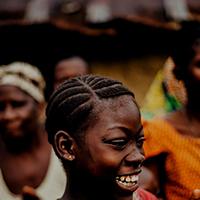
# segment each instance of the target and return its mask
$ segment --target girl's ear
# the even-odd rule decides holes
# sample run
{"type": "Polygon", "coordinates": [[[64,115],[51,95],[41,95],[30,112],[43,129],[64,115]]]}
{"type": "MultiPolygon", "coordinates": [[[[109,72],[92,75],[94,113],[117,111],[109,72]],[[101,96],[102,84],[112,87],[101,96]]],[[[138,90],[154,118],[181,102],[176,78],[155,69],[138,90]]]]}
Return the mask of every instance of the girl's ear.
{"type": "Polygon", "coordinates": [[[55,150],[57,155],[61,158],[63,158],[67,160],[71,161],[75,159],[75,141],[67,132],[63,131],[58,131],[55,135],[54,139],[55,141],[55,150]]]}

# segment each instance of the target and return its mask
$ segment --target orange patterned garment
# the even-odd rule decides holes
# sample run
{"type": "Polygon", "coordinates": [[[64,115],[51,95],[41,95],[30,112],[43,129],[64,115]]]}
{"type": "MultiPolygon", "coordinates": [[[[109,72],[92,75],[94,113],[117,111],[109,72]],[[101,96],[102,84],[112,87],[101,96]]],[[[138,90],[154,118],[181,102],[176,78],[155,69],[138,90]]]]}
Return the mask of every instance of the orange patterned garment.
{"type": "Polygon", "coordinates": [[[182,135],[175,130],[168,122],[161,119],[155,119],[151,121],[143,121],[144,131],[146,140],[144,144],[145,155],[147,159],[158,155],[162,153],[166,153],[167,155],[166,157],[165,168],[167,180],[166,181],[165,188],[166,200],[188,200],[193,190],[200,187],[200,138],[195,138],[182,135]]]}

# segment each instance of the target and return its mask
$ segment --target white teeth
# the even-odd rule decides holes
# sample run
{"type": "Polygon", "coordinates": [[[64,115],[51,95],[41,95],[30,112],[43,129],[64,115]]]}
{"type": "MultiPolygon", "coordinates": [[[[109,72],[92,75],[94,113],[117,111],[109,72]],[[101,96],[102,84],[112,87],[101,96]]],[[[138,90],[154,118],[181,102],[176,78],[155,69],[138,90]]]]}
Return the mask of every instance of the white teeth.
{"type": "Polygon", "coordinates": [[[131,177],[131,181],[133,182],[138,181],[139,177],[138,175],[134,175],[132,176],[131,177]]]}
{"type": "Polygon", "coordinates": [[[126,182],[130,182],[131,180],[130,176],[126,177],[126,182]]]}
{"type": "Polygon", "coordinates": [[[138,182],[139,175],[138,177],[138,175],[132,175],[130,176],[119,176],[121,177],[117,176],[116,178],[116,182],[117,181],[125,185],[130,185],[134,183],[134,184],[138,182]]]}

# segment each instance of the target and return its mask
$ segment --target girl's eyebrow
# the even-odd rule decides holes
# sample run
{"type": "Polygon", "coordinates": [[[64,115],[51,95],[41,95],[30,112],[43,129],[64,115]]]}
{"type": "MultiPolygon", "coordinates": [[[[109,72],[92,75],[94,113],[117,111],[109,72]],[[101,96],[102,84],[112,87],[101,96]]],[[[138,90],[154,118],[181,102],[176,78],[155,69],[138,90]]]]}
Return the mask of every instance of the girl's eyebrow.
{"type": "MultiPolygon", "coordinates": [[[[115,127],[119,129],[120,129],[128,135],[126,136],[132,136],[133,135],[133,131],[128,128],[124,127],[115,127]]],[[[135,135],[140,134],[138,133],[142,132],[143,128],[142,124],[139,128],[134,134],[135,135]]]]}

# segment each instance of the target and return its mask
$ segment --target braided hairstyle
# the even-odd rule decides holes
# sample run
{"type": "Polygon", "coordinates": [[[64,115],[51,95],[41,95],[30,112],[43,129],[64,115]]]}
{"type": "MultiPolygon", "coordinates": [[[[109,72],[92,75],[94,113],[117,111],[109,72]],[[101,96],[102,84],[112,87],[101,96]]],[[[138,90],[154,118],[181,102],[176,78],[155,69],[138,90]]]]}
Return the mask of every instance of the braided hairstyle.
{"type": "Polygon", "coordinates": [[[131,95],[134,99],[134,94],[130,90],[123,86],[121,82],[108,78],[100,76],[94,75],[84,75],[64,81],[54,92],[51,96],[48,103],[46,111],[46,129],[48,133],[48,138],[50,143],[53,144],[54,136],[58,130],[62,130],[67,132],[72,135],[76,138],[81,133],[89,126],[89,119],[94,119],[91,116],[96,103],[102,99],[114,98],[119,96],[126,95],[131,95]]]}

